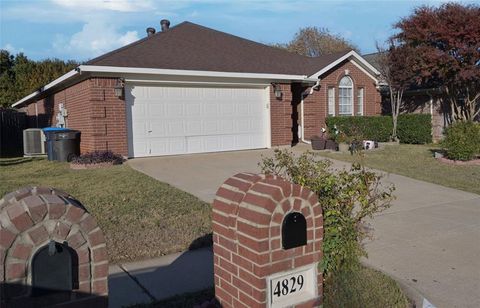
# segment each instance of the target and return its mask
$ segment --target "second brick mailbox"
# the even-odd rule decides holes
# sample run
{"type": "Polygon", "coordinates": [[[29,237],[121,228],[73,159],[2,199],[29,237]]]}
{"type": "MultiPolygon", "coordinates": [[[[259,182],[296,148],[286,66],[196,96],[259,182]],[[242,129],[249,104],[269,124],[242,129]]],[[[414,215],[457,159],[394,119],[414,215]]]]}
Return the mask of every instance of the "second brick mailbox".
{"type": "Polygon", "coordinates": [[[323,288],[322,274],[318,270],[318,263],[322,257],[323,225],[322,211],[315,194],[308,189],[286,181],[279,177],[245,173],[240,173],[228,179],[218,190],[213,205],[214,272],[215,276],[215,295],[223,307],[315,307],[321,304],[323,288]]]}

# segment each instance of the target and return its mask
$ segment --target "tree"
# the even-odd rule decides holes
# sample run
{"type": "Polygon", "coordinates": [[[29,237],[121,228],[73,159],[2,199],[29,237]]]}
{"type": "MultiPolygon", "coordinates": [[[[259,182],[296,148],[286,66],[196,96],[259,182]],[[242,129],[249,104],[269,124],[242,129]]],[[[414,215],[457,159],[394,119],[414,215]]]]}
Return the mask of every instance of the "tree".
{"type": "Polygon", "coordinates": [[[322,55],[334,53],[352,49],[357,50],[357,47],[338,35],[331,34],[328,29],[324,28],[310,27],[306,27],[300,29],[289,43],[285,44],[276,44],[273,46],[285,49],[291,52],[311,57],[317,57],[322,55]]]}
{"type": "Polygon", "coordinates": [[[69,61],[65,62],[57,59],[49,59],[41,61],[33,61],[29,59],[21,52],[15,56],[11,55],[7,50],[0,50],[0,106],[8,107],[16,101],[29,94],[46,84],[57,78],[76,67],[78,63],[74,61],[69,61]]]}
{"type": "Polygon", "coordinates": [[[412,66],[410,62],[411,58],[412,50],[405,46],[399,47],[395,44],[393,40],[388,41],[388,49],[382,48],[378,43],[377,45],[378,55],[376,59],[380,73],[384,82],[387,83],[389,92],[393,126],[391,139],[398,142],[397,129],[398,116],[400,112],[403,101],[403,93],[414,83],[413,76],[412,66]]]}
{"type": "Polygon", "coordinates": [[[443,109],[449,112],[451,122],[462,120],[473,120],[479,116],[480,112],[480,5],[464,5],[456,3],[448,3],[437,7],[422,6],[416,9],[412,15],[403,19],[394,26],[400,31],[392,37],[401,48],[405,47],[410,51],[412,71],[417,84],[424,87],[435,87],[441,90],[443,109]]]}

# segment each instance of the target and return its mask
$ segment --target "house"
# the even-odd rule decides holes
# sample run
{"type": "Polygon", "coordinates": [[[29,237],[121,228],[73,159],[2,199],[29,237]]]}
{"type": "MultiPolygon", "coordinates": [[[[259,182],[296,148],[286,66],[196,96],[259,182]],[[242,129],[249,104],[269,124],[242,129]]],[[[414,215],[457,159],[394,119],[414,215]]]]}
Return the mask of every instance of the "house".
{"type": "MultiPolygon", "coordinates": [[[[439,90],[432,88],[426,88],[412,87],[406,90],[403,95],[403,102],[400,111],[402,113],[411,113],[430,114],[432,118],[432,137],[434,142],[440,141],[443,137],[444,128],[448,125],[448,115],[442,108],[441,100],[439,98],[439,90]]],[[[385,84],[379,88],[382,98],[382,114],[391,114],[390,97],[388,86],[385,84]]],[[[378,59],[379,53],[372,53],[361,56],[378,70],[381,71],[378,59]]]]}
{"type": "Polygon", "coordinates": [[[13,106],[24,110],[29,116],[31,126],[41,127],[58,125],[82,131],[81,152],[109,149],[128,157],[138,157],[264,148],[306,142],[325,127],[325,118],[330,115],[373,115],[381,113],[381,98],[378,88],[378,71],[353,50],[315,58],[302,56],[188,22],[169,28],[169,21],[162,20],[162,31],[157,33],[150,27],[145,38],[91,60],[71,71],[17,102],[13,106]]]}

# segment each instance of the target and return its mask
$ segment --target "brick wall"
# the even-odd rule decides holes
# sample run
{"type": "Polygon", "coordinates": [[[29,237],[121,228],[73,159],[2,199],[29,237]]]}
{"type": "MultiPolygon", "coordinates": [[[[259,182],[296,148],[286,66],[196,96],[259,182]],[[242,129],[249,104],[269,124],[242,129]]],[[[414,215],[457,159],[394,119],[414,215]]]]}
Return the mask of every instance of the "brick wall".
{"type": "Polygon", "coordinates": [[[81,131],[81,153],[97,150],[111,150],[122,155],[128,156],[126,115],[124,100],[119,98],[114,95],[114,88],[116,84],[116,78],[90,78],[51,95],[28,105],[23,108],[29,118],[29,127],[40,127],[55,126],[56,122],[55,117],[59,110],[59,104],[63,104],[68,112],[68,116],[66,120],[66,127],[81,131]]]}
{"type": "Polygon", "coordinates": [[[293,134],[292,129],[294,121],[292,119],[292,90],[290,84],[279,84],[283,93],[282,99],[276,99],[274,92],[274,87],[270,85],[270,98],[271,120],[271,146],[287,145],[292,145],[293,134]]]}
{"type": "Polygon", "coordinates": [[[338,88],[338,82],[345,74],[345,70],[349,70],[349,75],[353,81],[353,91],[354,109],[355,115],[357,112],[357,90],[364,87],[364,115],[375,115],[381,113],[381,97],[380,93],[376,88],[375,81],[367,75],[356,66],[349,61],[345,61],[328,72],[321,76],[320,89],[314,92],[310,95],[304,98],[304,117],[305,115],[304,126],[305,136],[307,140],[313,136],[320,134],[322,126],[326,128],[325,122],[328,112],[328,87],[335,87],[335,99],[336,111],[335,113],[337,116],[339,111],[338,98],[339,93],[338,88]]]}
{"type": "Polygon", "coordinates": [[[308,189],[276,177],[246,173],[240,173],[228,179],[218,190],[213,205],[212,221],[214,248],[215,295],[223,307],[266,307],[267,293],[266,278],[273,274],[313,264],[317,279],[317,285],[313,285],[316,295],[298,307],[317,307],[321,302],[323,287],[322,273],[317,271],[317,264],[322,258],[323,224],[322,210],[315,194],[308,189]],[[285,250],[282,246],[281,229],[283,218],[290,212],[299,212],[306,218],[307,245],[285,250]]]}

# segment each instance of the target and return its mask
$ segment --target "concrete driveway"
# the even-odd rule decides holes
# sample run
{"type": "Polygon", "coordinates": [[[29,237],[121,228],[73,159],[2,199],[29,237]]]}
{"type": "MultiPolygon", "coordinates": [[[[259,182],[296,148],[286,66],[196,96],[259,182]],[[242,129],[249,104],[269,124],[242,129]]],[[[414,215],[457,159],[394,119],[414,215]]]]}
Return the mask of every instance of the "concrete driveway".
{"type": "MultiPolygon", "coordinates": [[[[389,274],[406,286],[412,288],[425,297],[436,307],[480,307],[480,195],[473,194],[389,173],[384,180],[395,184],[397,198],[391,208],[375,217],[371,225],[375,228],[374,239],[366,244],[369,257],[365,262],[389,274]]],[[[128,161],[132,167],[148,175],[186,191],[208,202],[213,200],[216,190],[227,178],[236,173],[245,171],[259,172],[258,163],[263,155],[271,155],[272,150],[256,150],[220,153],[135,159],[128,161]]],[[[349,166],[342,162],[335,162],[335,167],[349,166]]],[[[302,152],[306,147],[294,147],[293,151],[302,152]]]]}

